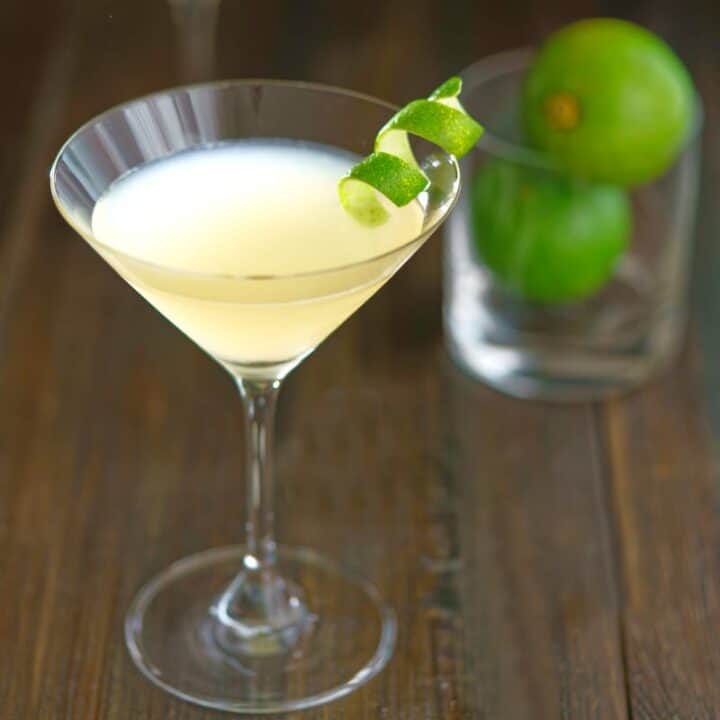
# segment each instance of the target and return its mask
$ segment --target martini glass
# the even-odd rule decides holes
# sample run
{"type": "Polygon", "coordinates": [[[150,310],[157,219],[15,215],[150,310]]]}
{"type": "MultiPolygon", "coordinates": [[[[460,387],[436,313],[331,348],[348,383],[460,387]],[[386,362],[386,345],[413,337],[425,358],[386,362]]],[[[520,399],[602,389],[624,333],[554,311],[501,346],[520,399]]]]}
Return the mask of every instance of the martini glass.
{"type": "MultiPolygon", "coordinates": [[[[322,214],[313,214],[313,232],[303,239],[308,253],[298,261],[302,271],[292,272],[285,254],[269,258],[279,271],[245,273],[223,267],[209,272],[203,252],[208,238],[197,237],[198,269],[179,266],[173,253],[157,254],[152,234],[137,223],[127,244],[108,243],[98,228],[97,207],[120,184],[136,183],[155,167],[152,194],[164,188],[168,217],[184,211],[192,225],[192,194],[173,198],[186,185],[177,176],[190,154],[207,170],[207,152],[233,153],[237,143],[276,143],[273,153],[294,143],[294,152],[306,152],[302,175],[312,187],[314,164],[324,162],[323,154],[371,153],[375,134],[397,108],[370,97],[326,86],[279,81],[245,80],[184,87],[159,93],[113,108],[84,125],[63,146],[50,172],[51,189],[56,205],[69,224],[142,295],[231,374],[240,392],[246,417],[247,503],[244,545],[214,549],[181,559],[147,583],[138,593],[126,616],[125,639],[134,662],[150,680],[176,696],[210,708],[245,713],[271,713],[306,708],[343,696],[375,676],[389,660],[395,643],[396,619],[372,584],[308,549],[277,546],[273,524],[273,415],[281,380],[329,334],[376,291],[411,257],[450,212],[459,191],[459,172],[455,159],[419,141],[414,147],[431,182],[414,207],[414,224],[402,224],[404,236],[376,253],[364,250],[373,230],[357,228],[358,239],[328,265],[312,243],[334,248],[322,235],[322,214]]],[[[247,207],[270,222],[292,213],[280,188],[275,197],[247,207]]],[[[154,214],[139,200],[129,200],[118,216],[144,218],[154,214]]],[[[212,203],[212,172],[194,188],[212,203]]],[[[245,145],[237,158],[237,175],[245,171],[245,145]]],[[[160,210],[161,221],[152,232],[167,233],[160,210]]],[[[218,194],[229,184],[218,180],[218,194]]],[[[334,211],[336,177],[332,177],[334,211]]]]}

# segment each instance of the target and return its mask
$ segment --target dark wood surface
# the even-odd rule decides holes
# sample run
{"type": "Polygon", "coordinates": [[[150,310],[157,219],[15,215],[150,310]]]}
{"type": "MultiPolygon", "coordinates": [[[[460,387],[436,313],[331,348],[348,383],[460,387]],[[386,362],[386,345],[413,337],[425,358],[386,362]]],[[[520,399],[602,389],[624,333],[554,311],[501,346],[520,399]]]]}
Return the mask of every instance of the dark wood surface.
{"type": "Polygon", "coordinates": [[[346,699],[304,714],[309,718],[471,718],[479,720],[702,720],[720,717],[720,584],[716,438],[720,437],[720,310],[717,191],[720,181],[720,11],[714,2],[552,0],[363,2],[222,2],[215,57],[177,38],[168,3],[139,0],[8,0],[0,8],[0,645],[0,717],[4,720],[195,720],[220,716],[179,702],[150,686],[133,668],[122,643],[122,615],[139,584],[183,554],[241,540],[243,506],[241,414],[230,382],[218,368],[132,292],[59,218],[49,199],[46,169],[64,137],[93,114],[123,100],[197,76],[276,76],[332,82],[402,102],[421,93],[480,56],[530,42],[574,17],[618,13],[644,22],[669,39],[689,63],[707,107],[704,180],[694,284],[695,312],[685,352],[677,366],[660,381],[622,400],[564,408],[507,399],[468,380],[450,365],[443,350],[440,325],[440,237],[435,238],[410,265],[293,373],[281,400],[278,468],[281,541],[314,546],[370,576],[398,609],[402,627],[396,655],[384,674],[346,699]]]}

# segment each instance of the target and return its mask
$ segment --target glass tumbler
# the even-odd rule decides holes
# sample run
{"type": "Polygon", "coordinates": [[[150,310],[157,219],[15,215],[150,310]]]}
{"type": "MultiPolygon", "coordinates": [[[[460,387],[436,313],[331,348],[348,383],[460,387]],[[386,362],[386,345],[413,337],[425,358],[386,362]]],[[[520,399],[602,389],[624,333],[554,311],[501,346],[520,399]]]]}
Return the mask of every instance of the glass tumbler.
{"type": "MultiPolygon", "coordinates": [[[[444,321],[446,341],[451,356],[469,374],[499,390],[518,397],[557,401],[591,400],[637,386],[670,365],[681,343],[688,309],[687,290],[699,176],[701,105],[697,100],[694,125],[675,163],[658,179],[628,192],[632,229],[626,251],[620,257],[606,282],[593,294],[581,300],[559,304],[531,301],[506,285],[483,261],[476,247],[482,243],[483,223],[474,221],[472,203],[473,179],[488,162],[507,162],[539,175],[556,176],[560,172],[547,157],[524,145],[520,117],[522,83],[534,51],[522,49],[490,57],[473,64],[463,72],[464,89],[462,100],[467,110],[484,124],[486,131],[474,151],[462,161],[461,169],[465,180],[457,209],[448,222],[444,261],[444,321]]],[[[575,271],[571,263],[566,272],[575,271]]]]}

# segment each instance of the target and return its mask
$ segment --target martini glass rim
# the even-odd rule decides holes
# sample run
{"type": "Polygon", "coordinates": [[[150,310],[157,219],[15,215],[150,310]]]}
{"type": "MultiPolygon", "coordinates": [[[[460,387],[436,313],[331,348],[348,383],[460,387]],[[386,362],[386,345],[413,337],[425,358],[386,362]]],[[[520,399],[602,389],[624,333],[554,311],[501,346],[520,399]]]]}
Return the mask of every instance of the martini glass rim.
{"type": "MultiPolygon", "coordinates": [[[[57,177],[58,169],[66,153],[83,133],[119,111],[183,92],[240,88],[256,86],[268,86],[300,89],[345,96],[396,112],[400,107],[369,94],[324,83],[292,80],[256,78],[227,79],[210,82],[180,85],[154,92],[116,104],[90,118],[68,137],[57,152],[49,172],[51,194],[55,205],[62,216],[71,227],[84,236],[77,223],[60,198],[57,189],[57,177]]],[[[196,278],[260,282],[265,281],[310,278],[341,272],[371,264],[392,256],[434,233],[443,223],[458,201],[460,186],[460,170],[457,158],[439,148],[438,152],[452,167],[456,179],[452,193],[446,205],[432,223],[423,226],[419,232],[406,242],[391,249],[357,261],[294,273],[249,274],[237,273],[200,272],[155,262],[119,250],[98,240],[94,233],[90,233],[92,243],[106,251],[161,272],[170,272],[196,278]]],[[[182,151],[211,146],[215,143],[199,143],[182,151]]],[[[223,142],[231,138],[214,141],[223,142]]]]}

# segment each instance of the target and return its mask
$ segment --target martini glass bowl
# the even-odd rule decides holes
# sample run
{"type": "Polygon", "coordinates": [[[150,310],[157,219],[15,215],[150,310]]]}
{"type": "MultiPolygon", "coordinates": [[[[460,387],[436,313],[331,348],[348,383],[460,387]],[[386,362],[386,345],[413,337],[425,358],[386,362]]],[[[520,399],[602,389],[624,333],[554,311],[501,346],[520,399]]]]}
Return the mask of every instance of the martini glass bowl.
{"type": "MultiPolygon", "coordinates": [[[[431,184],[419,198],[424,220],[418,234],[389,252],[350,264],[291,275],[247,275],[195,273],[135,257],[103,243],[93,234],[92,215],[96,204],[114,182],[149,163],[187,151],[240,140],[270,138],[326,145],[361,156],[371,152],[376,133],[397,108],[367,96],[327,86],[281,81],[243,80],[184,87],[165,91],[115,107],[85,124],[62,147],[49,174],[53,199],[64,218],[127,282],[229,372],[241,394],[246,419],[247,495],[244,544],[206,551],[178,561],[147,583],[137,594],[126,616],[125,637],[133,661],[150,680],[176,696],[207,707],[240,713],[273,713],[312,707],[345,695],[375,676],[391,658],[396,636],[396,618],[372,584],[308,549],[277,546],[273,520],[273,420],[277,395],[283,378],[399,269],[446,218],[459,194],[459,169],[454,159],[420,140],[413,146],[431,184]],[[278,338],[265,358],[253,356],[252,347],[269,347],[267,337],[278,338]]],[[[268,212],[283,212],[281,196],[268,212]]]]}

